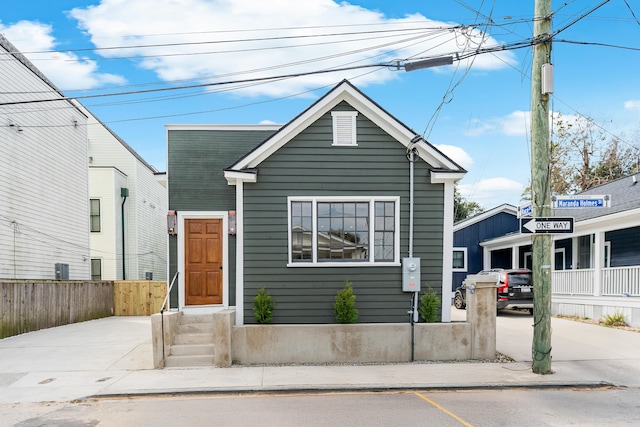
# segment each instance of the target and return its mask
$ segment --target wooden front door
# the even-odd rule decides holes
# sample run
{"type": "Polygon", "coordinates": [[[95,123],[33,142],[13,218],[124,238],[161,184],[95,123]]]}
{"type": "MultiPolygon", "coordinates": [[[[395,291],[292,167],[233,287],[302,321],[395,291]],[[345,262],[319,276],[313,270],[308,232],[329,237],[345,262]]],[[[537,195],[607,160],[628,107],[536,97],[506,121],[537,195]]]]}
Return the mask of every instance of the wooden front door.
{"type": "Polygon", "coordinates": [[[222,219],[185,219],[185,305],[194,305],[222,304],[223,298],[222,275],[222,219]]]}

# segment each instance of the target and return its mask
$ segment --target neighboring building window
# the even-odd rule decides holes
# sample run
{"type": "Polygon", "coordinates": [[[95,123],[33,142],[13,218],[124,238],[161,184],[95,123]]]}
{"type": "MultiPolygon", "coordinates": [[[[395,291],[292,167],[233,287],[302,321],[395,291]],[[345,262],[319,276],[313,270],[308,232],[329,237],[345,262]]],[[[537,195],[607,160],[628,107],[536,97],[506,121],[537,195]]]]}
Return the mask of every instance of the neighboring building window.
{"type": "Polygon", "coordinates": [[[357,146],[356,117],[358,113],[355,111],[335,111],[331,113],[333,125],[333,145],[340,146],[357,146]]]}
{"type": "Polygon", "coordinates": [[[359,197],[350,199],[322,198],[311,199],[289,198],[289,219],[290,263],[298,265],[344,265],[350,263],[359,265],[366,264],[397,263],[399,256],[399,198],[366,198],[359,197]]]}
{"type": "Polygon", "coordinates": [[[90,199],[90,232],[101,232],[100,204],[100,199],[90,199]]]}
{"type": "Polygon", "coordinates": [[[452,270],[459,272],[467,272],[467,248],[453,248],[453,255],[452,270]]]}
{"type": "Polygon", "coordinates": [[[94,280],[102,280],[101,263],[101,259],[91,259],[91,279],[94,280]]]}

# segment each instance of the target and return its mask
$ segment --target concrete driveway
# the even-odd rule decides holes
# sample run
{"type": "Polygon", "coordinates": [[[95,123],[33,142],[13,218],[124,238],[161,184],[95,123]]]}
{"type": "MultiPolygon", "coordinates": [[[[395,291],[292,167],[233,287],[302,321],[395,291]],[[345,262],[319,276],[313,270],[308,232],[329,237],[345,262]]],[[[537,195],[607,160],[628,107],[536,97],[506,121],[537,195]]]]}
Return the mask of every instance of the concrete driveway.
{"type": "MultiPolygon", "coordinates": [[[[552,317],[551,322],[552,369],[560,368],[568,369],[572,366],[587,368],[595,372],[602,371],[603,380],[630,385],[635,384],[640,385],[640,333],[570,320],[552,317]]],[[[533,316],[524,311],[501,310],[496,320],[496,350],[520,362],[532,362],[533,316]]],[[[466,319],[466,311],[452,308],[452,320],[457,321],[466,319]]]]}

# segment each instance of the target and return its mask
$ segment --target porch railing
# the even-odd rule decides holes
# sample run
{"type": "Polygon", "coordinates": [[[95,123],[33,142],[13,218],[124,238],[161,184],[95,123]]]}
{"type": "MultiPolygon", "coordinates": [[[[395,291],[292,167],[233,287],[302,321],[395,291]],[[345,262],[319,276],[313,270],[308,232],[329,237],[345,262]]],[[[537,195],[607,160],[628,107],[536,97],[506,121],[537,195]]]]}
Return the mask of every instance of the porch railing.
{"type": "Polygon", "coordinates": [[[570,270],[554,271],[552,274],[552,293],[555,294],[582,295],[593,295],[594,291],[594,269],[581,269],[579,270],[570,270]]]}
{"type": "MultiPolygon", "coordinates": [[[[599,295],[606,296],[640,296],[640,266],[630,266],[628,267],[621,267],[605,268],[600,271],[600,291],[599,295]]],[[[597,273],[595,269],[580,269],[578,270],[570,270],[554,271],[552,274],[552,290],[553,294],[569,295],[595,295],[595,276],[597,273]]]]}
{"type": "Polygon", "coordinates": [[[619,267],[607,268],[602,270],[602,295],[609,296],[640,296],[640,266],[635,266],[631,267],[619,267]]]}

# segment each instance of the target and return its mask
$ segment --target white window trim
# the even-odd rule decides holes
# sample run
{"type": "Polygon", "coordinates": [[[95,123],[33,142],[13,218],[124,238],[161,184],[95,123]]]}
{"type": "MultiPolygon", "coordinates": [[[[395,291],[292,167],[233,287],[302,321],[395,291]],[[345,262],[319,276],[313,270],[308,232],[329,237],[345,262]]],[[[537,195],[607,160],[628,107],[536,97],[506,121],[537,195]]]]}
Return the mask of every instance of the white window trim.
{"type": "Polygon", "coordinates": [[[355,111],[331,111],[332,118],[333,136],[333,146],[357,146],[357,136],[356,117],[359,113],[355,111]],[[339,123],[340,119],[346,119],[350,119],[350,134],[348,137],[349,142],[342,142],[345,135],[339,132],[340,128],[339,123]]]}
{"type": "Polygon", "coordinates": [[[99,197],[90,197],[89,211],[90,215],[90,233],[94,234],[102,234],[103,232],[103,206],[102,199],[99,197]],[[98,214],[99,222],[99,226],[100,230],[98,231],[92,231],[91,228],[91,201],[92,201],[97,199],[98,203],[99,212],[98,214]]]}
{"type": "Polygon", "coordinates": [[[565,248],[563,247],[561,248],[555,248],[554,251],[554,258],[553,263],[554,271],[564,271],[566,268],[566,261],[565,248]],[[562,260],[562,270],[556,270],[555,267],[556,262],[555,264],[556,259],[555,258],[557,254],[561,254],[562,260]]]}
{"type": "Polygon", "coordinates": [[[611,260],[612,256],[611,251],[611,243],[610,241],[606,241],[604,242],[603,255],[603,268],[610,268],[611,260]]]}
{"type": "Polygon", "coordinates": [[[453,261],[453,252],[463,252],[463,259],[464,267],[462,268],[456,268],[452,267],[452,271],[455,272],[466,272],[467,270],[468,265],[467,260],[467,248],[465,247],[453,247],[452,254],[452,263],[453,261]]]}
{"type": "Polygon", "coordinates": [[[229,308],[229,291],[228,262],[229,258],[228,253],[228,211],[178,211],[177,216],[178,225],[177,246],[177,256],[178,270],[180,273],[178,277],[178,309],[189,314],[205,314],[212,313],[229,308]],[[185,294],[185,239],[185,219],[209,219],[222,219],[222,239],[223,291],[223,299],[222,304],[199,306],[187,306],[185,294]]]}
{"type": "Polygon", "coordinates": [[[393,266],[400,266],[400,197],[356,196],[357,197],[337,196],[305,197],[292,196],[287,197],[288,233],[288,260],[287,267],[370,267],[393,266]],[[374,237],[375,233],[375,224],[371,223],[369,228],[370,256],[368,261],[351,262],[347,261],[341,262],[318,262],[317,253],[317,202],[369,202],[369,218],[375,218],[375,202],[395,202],[394,223],[395,230],[394,237],[394,261],[382,262],[375,262],[375,241],[374,237]],[[291,221],[291,202],[312,202],[312,262],[293,262],[291,254],[292,239],[291,230],[292,226],[291,221]]]}
{"type": "Polygon", "coordinates": [[[527,265],[530,264],[526,261],[529,259],[532,263],[532,252],[530,251],[528,252],[526,252],[523,254],[524,258],[523,260],[524,268],[528,269],[532,269],[532,265],[527,265]]]}

